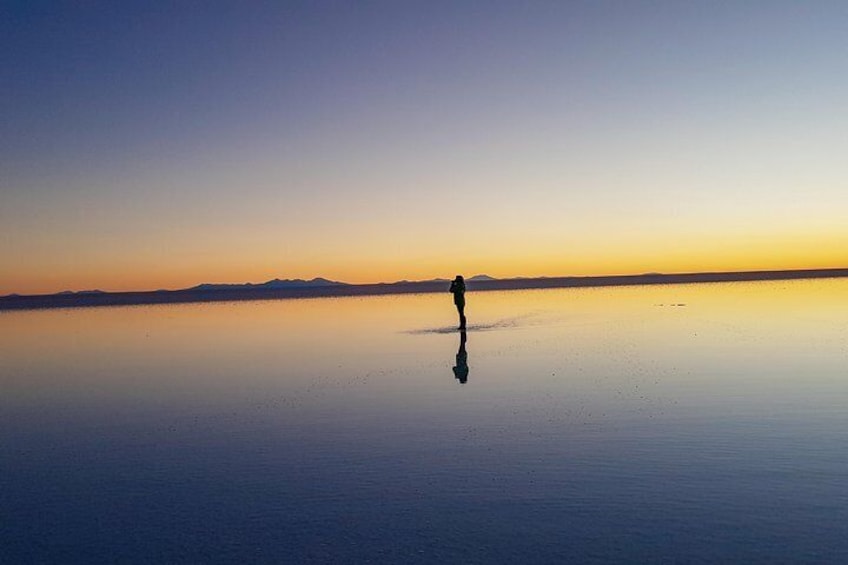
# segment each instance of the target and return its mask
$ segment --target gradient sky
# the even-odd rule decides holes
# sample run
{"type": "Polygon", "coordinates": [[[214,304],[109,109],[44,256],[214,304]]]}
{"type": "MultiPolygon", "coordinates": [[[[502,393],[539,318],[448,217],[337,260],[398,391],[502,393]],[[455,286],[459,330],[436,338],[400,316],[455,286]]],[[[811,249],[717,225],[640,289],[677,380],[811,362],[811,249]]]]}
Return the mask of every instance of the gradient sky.
{"type": "Polygon", "coordinates": [[[321,276],[355,283],[486,273],[497,277],[848,266],[848,2],[774,1],[754,2],[183,2],[3,2],[0,11],[0,294],[101,288],[107,290],[178,288],[205,282],[238,282],[321,276]]]}

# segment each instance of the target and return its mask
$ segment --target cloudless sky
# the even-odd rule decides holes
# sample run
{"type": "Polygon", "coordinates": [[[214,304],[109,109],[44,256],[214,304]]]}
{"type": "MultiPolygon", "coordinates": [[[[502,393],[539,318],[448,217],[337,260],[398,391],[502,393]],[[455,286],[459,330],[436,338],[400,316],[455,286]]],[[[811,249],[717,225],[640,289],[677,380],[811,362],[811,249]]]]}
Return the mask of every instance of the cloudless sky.
{"type": "Polygon", "coordinates": [[[118,2],[3,2],[0,15],[0,294],[99,288],[110,290],[180,288],[203,282],[238,282],[321,276],[354,283],[485,273],[500,277],[848,266],[848,2],[774,0],[735,2],[118,2]]]}

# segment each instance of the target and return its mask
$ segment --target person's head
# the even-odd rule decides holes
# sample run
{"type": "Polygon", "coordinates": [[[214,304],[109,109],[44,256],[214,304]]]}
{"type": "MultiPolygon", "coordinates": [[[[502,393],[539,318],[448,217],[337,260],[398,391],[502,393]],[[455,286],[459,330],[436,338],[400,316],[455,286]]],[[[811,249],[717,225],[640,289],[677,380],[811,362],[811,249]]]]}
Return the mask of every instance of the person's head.
{"type": "Polygon", "coordinates": [[[456,275],[455,281],[459,282],[464,283],[464,279],[462,275],[456,275]]]}

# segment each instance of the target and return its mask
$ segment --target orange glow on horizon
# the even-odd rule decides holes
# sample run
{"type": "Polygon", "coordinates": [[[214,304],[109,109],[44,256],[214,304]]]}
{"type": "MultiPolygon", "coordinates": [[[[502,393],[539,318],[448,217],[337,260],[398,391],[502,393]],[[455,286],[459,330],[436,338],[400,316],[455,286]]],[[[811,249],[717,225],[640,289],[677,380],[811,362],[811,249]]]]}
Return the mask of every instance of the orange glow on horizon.
{"type": "Polygon", "coordinates": [[[99,254],[58,257],[23,255],[0,273],[0,294],[46,294],[70,290],[136,291],[187,288],[203,283],[261,283],[271,279],[309,279],[320,277],[355,284],[417,280],[486,274],[497,278],[626,275],[652,272],[667,273],[848,268],[848,231],[835,226],[800,226],[782,233],[761,234],[727,230],[718,235],[702,232],[674,233],[647,232],[630,234],[599,231],[578,241],[565,232],[536,233],[507,230],[463,233],[454,240],[455,233],[437,234],[430,239],[398,233],[397,240],[364,236],[344,238],[333,232],[302,246],[280,244],[281,238],[263,237],[260,242],[193,242],[184,248],[156,247],[148,242],[146,253],[133,254],[117,249],[99,254]]]}
{"type": "Polygon", "coordinates": [[[281,271],[269,266],[245,266],[238,263],[230,265],[223,259],[215,266],[158,265],[155,269],[126,270],[118,272],[103,268],[71,273],[54,272],[49,276],[19,273],[4,278],[0,294],[46,294],[69,290],[79,291],[97,289],[111,292],[184,289],[203,283],[261,283],[275,278],[288,279],[309,279],[320,277],[355,284],[450,278],[457,274],[471,276],[483,273],[497,278],[579,276],[635,275],[653,272],[671,274],[677,273],[848,268],[848,259],[843,252],[821,247],[816,254],[803,249],[784,248],[782,253],[764,254],[742,246],[724,253],[711,255],[705,253],[654,255],[647,253],[630,256],[588,256],[575,254],[566,258],[542,256],[494,258],[485,256],[462,261],[436,260],[418,261],[413,264],[389,262],[354,265],[313,265],[281,271]]]}

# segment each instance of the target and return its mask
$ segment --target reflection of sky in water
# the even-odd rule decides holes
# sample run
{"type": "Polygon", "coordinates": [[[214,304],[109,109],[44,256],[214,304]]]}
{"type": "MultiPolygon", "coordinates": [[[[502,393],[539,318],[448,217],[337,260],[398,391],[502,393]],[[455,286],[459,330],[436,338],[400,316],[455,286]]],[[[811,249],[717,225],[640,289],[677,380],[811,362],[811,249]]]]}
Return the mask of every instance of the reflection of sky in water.
{"type": "Polygon", "coordinates": [[[848,553],[848,379],[848,280],[524,291],[468,294],[467,384],[456,379],[461,333],[449,330],[456,315],[449,294],[0,313],[0,473],[2,477],[3,545],[10,558],[90,562],[146,558],[158,561],[234,560],[468,562],[641,559],[841,561],[848,553]]]}

